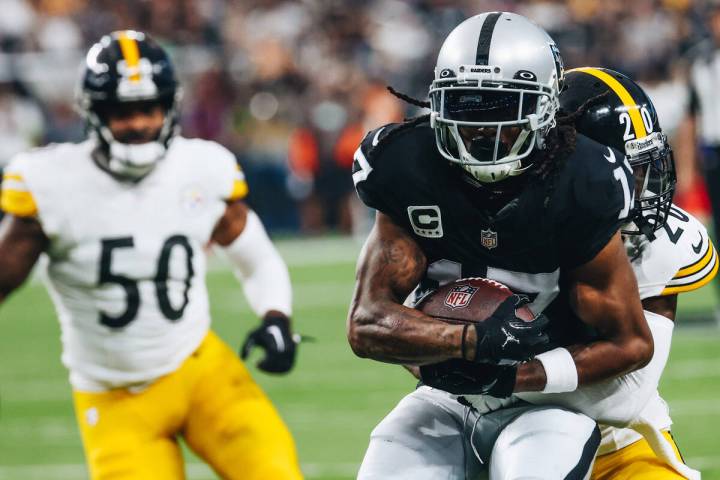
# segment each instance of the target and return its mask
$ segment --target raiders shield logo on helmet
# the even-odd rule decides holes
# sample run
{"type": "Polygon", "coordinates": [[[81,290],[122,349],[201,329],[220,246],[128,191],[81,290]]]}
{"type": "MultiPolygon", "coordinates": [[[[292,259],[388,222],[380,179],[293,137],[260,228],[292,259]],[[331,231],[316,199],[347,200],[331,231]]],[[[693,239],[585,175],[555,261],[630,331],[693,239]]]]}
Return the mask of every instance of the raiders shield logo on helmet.
{"type": "Polygon", "coordinates": [[[478,289],[478,288],[466,284],[462,284],[453,287],[446,297],[444,303],[449,307],[453,309],[466,307],[469,304],[472,297],[478,289]]]}
{"type": "Polygon", "coordinates": [[[492,249],[497,247],[498,241],[497,233],[489,229],[487,230],[481,230],[481,245],[488,249],[492,249]]]}

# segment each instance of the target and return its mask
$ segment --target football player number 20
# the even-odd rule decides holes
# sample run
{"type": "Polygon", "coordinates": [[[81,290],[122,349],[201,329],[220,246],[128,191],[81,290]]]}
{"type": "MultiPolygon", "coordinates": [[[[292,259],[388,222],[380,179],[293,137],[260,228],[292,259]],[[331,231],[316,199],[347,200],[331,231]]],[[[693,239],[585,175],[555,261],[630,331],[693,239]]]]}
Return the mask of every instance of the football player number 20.
{"type": "MultiPolygon", "coordinates": [[[[181,318],[189,300],[188,295],[192,278],[194,274],[192,264],[193,250],[187,238],[182,235],[174,235],[167,239],[160,250],[154,282],[158,305],[164,317],[171,321],[175,321],[181,318]],[[172,250],[177,247],[185,251],[187,277],[184,281],[185,285],[182,304],[177,308],[172,305],[168,292],[169,266],[172,250]]],[[[132,237],[123,237],[121,238],[105,239],[101,240],[101,253],[99,279],[99,285],[110,284],[116,284],[125,290],[127,304],[124,312],[119,315],[110,315],[104,312],[100,312],[100,323],[111,328],[120,328],[124,327],[134,320],[138,313],[140,305],[140,293],[137,281],[131,278],[112,272],[112,263],[113,251],[120,249],[134,248],[134,241],[132,237]]]]}

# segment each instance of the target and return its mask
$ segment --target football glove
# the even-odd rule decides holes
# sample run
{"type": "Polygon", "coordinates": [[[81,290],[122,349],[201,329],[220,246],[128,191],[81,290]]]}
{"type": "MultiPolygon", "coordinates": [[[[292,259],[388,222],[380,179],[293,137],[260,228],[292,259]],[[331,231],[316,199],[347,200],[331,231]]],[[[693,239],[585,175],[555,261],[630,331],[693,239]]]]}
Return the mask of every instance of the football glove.
{"type": "Polygon", "coordinates": [[[500,398],[509,397],[513,392],[516,380],[517,366],[505,366],[486,364],[481,364],[459,359],[453,359],[438,363],[421,366],[420,371],[421,380],[425,385],[458,395],[485,394],[500,398]]]}
{"type": "Polygon", "coordinates": [[[289,319],[282,315],[267,315],[263,320],[260,326],[249,333],[241,349],[241,359],[246,360],[252,349],[257,346],[264,350],[265,356],[257,364],[258,369],[271,373],[286,373],[291,370],[295,362],[296,350],[296,341],[291,332],[289,319]]]}
{"type": "Polygon", "coordinates": [[[476,331],[476,351],[474,361],[501,364],[512,364],[529,359],[537,353],[546,350],[549,344],[549,336],[542,331],[547,327],[549,320],[545,315],[541,314],[529,322],[516,317],[516,309],[528,303],[529,299],[525,296],[514,294],[503,301],[491,316],[483,322],[472,324],[476,331]]]}

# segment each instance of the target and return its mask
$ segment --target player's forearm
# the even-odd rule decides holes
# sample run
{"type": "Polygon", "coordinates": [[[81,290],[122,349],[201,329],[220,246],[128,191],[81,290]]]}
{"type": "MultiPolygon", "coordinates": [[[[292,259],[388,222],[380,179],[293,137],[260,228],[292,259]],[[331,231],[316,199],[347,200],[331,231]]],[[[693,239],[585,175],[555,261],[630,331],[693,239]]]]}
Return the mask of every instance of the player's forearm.
{"type": "MultiPolygon", "coordinates": [[[[391,363],[418,365],[443,361],[452,358],[460,358],[462,354],[462,343],[463,327],[442,322],[427,316],[418,311],[390,301],[385,301],[364,305],[355,302],[351,308],[348,323],[348,339],[353,350],[358,356],[391,363]]],[[[468,349],[476,343],[469,335],[465,342],[468,349]]]]}
{"type": "Polygon", "coordinates": [[[28,278],[38,258],[48,245],[49,241],[45,235],[39,222],[33,218],[22,218],[7,214],[0,223],[0,302],[2,302],[28,278]]]}
{"type": "Polygon", "coordinates": [[[616,234],[593,260],[568,272],[568,296],[571,308],[583,322],[598,332],[598,339],[591,343],[556,350],[538,355],[533,362],[519,366],[515,392],[538,391],[558,393],[572,391],[578,387],[613,378],[646,365],[653,357],[653,339],[647,323],[639,297],[636,279],[628,260],[620,235],[616,234]]]}
{"type": "MultiPolygon", "coordinates": [[[[585,345],[574,345],[567,348],[572,357],[577,377],[577,387],[588,385],[620,376],[624,374],[641,368],[648,363],[649,359],[646,353],[649,347],[645,339],[639,338],[633,338],[622,342],[600,341],[585,345]]],[[[516,379],[515,392],[543,391],[546,387],[548,378],[543,364],[538,360],[534,360],[519,365],[516,379]]]]}

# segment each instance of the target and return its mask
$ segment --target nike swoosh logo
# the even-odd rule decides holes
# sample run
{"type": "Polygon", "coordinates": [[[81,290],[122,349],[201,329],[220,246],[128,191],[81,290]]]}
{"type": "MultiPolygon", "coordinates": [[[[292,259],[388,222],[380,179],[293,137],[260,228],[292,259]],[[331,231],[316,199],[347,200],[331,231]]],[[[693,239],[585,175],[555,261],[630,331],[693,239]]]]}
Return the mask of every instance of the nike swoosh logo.
{"type": "Polygon", "coordinates": [[[372,145],[373,147],[377,145],[379,141],[379,137],[380,133],[384,130],[385,127],[383,127],[379,129],[374,136],[372,141],[372,145]]]}
{"type": "Polygon", "coordinates": [[[703,244],[703,239],[702,235],[698,230],[698,232],[700,235],[700,239],[698,245],[692,245],[692,247],[693,251],[697,254],[700,254],[703,244]]]}
{"type": "Polygon", "coordinates": [[[284,340],[280,328],[275,325],[271,325],[267,327],[268,333],[272,335],[274,339],[279,351],[284,352],[285,346],[284,340]]]}
{"type": "Polygon", "coordinates": [[[491,390],[495,385],[498,381],[498,379],[494,379],[492,382],[484,386],[484,389],[486,392],[491,390]]]}
{"type": "Polygon", "coordinates": [[[609,162],[614,164],[615,162],[616,164],[616,159],[615,155],[613,151],[610,147],[608,147],[609,157],[608,155],[604,155],[604,158],[609,162]]]}

